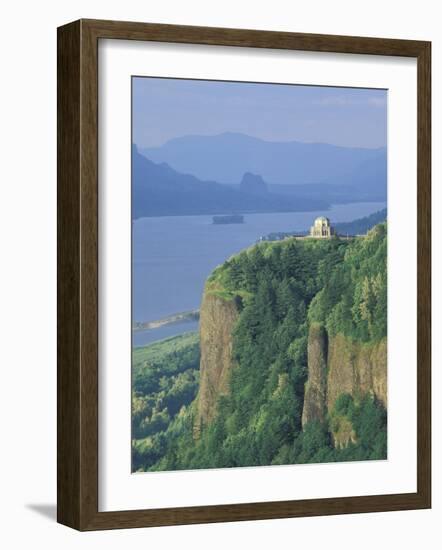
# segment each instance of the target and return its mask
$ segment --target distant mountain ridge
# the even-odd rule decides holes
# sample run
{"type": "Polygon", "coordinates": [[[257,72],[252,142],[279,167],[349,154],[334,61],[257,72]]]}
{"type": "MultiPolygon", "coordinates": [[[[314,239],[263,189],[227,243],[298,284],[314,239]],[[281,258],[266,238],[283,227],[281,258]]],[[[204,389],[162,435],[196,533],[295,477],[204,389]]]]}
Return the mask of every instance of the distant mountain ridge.
{"type": "Polygon", "coordinates": [[[386,196],[387,152],[385,147],[375,149],[343,147],[324,143],[282,142],[272,142],[238,133],[224,133],[212,136],[186,136],[173,139],[159,147],[141,149],[140,152],[154,162],[166,162],[177,171],[190,174],[202,180],[214,180],[222,183],[237,184],[246,172],[258,174],[269,184],[287,185],[316,184],[349,185],[357,187],[364,186],[369,193],[371,187],[379,196],[379,189],[386,196]]]}
{"type": "Polygon", "coordinates": [[[235,212],[245,213],[250,212],[280,212],[311,211],[328,209],[329,203],[323,200],[304,197],[284,197],[272,193],[258,194],[235,189],[229,186],[212,181],[203,181],[192,175],[180,173],[165,163],[157,164],[139,153],[136,146],[132,147],[132,219],[153,216],[197,215],[208,214],[231,214],[235,212]]]}

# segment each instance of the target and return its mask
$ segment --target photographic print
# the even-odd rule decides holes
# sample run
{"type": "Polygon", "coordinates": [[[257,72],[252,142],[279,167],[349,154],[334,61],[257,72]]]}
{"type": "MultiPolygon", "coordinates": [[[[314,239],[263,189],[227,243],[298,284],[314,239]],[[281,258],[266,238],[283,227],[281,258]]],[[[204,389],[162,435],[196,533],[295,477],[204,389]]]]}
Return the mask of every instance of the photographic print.
{"type": "Polygon", "coordinates": [[[269,83],[198,80],[134,76],[132,86],[132,472],[143,472],[377,460],[387,460],[387,90],[269,83]]]}

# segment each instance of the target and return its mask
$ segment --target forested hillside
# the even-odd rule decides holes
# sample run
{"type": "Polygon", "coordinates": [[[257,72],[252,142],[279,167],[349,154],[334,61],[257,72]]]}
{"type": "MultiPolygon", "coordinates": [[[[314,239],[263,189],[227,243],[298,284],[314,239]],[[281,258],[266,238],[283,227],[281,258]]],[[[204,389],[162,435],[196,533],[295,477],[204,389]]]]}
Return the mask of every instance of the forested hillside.
{"type": "MultiPolygon", "coordinates": [[[[134,359],[133,471],[163,470],[356,460],[385,459],[387,454],[386,423],[387,233],[385,223],[374,227],[366,237],[349,240],[288,239],[280,242],[263,242],[236,255],[215,270],[207,281],[201,313],[201,359],[199,376],[212,384],[201,383],[197,394],[199,353],[196,335],[186,337],[189,341],[156,357],[152,352],[140,351],[143,360],[134,359]],[[217,336],[213,321],[222,322],[224,313],[231,338],[229,355],[217,353],[217,337],[219,350],[225,350],[226,334],[217,336]],[[222,385],[216,383],[218,370],[224,375],[222,385]],[[204,346],[211,344],[211,354],[204,346]]],[[[170,346],[168,342],[157,344],[157,351],[170,346]]]]}
{"type": "Polygon", "coordinates": [[[179,415],[180,410],[193,401],[197,393],[199,376],[199,360],[200,356],[198,335],[194,332],[180,336],[173,337],[161,342],[142,348],[135,348],[133,352],[132,375],[132,466],[134,471],[140,468],[145,469],[147,464],[154,464],[167,451],[165,433],[173,420],[179,415]]]}
{"type": "Polygon", "coordinates": [[[365,217],[355,220],[348,222],[341,222],[334,224],[335,229],[338,235],[362,235],[368,232],[374,225],[382,223],[386,221],[387,217],[387,210],[388,209],[384,208],[365,217]]]}

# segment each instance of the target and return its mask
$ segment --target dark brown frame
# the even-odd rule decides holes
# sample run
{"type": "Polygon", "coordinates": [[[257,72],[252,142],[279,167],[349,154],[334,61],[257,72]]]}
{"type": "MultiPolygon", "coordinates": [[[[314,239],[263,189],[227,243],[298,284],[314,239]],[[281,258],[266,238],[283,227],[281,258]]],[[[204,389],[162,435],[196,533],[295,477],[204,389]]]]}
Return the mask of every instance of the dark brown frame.
{"type": "Polygon", "coordinates": [[[80,530],[91,530],[230,521],[431,508],[431,289],[430,269],[431,177],[431,42],[247,30],[92,20],[80,20],[58,28],[58,412],[58,522],[80,530]],[[128,511],[98,512],[98,165],[98,54],[98,40],[103,38],[228,46],[413,57],[418,59],[418,197],[418,330],[417,439],[417,493],[269,502],[128,511]]]}

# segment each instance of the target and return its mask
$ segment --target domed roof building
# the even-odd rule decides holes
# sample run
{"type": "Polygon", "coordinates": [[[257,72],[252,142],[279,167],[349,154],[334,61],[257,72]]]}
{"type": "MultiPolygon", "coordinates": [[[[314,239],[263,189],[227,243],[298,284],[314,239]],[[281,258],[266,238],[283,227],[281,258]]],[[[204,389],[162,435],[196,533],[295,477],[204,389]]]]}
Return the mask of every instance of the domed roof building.
{"type": "Polygon", "coordinates": [[[335,233],[334,228],[331,226],[330,221],[327,217],[321,216],[316,218],[313,225],[310,229],[310,236],[316,238],[329,238],[336,234],[335,233]]]}

